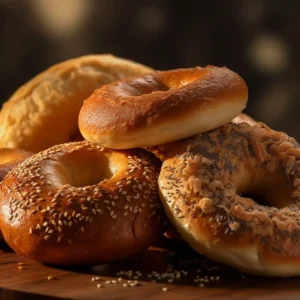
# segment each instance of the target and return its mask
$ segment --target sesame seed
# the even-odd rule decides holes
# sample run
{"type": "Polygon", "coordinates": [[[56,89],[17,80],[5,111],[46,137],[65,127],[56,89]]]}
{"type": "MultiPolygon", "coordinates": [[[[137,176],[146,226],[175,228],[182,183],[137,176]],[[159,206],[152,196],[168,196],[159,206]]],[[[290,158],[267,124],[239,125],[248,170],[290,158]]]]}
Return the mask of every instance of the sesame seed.
{"type": "Polygon", "coordinates": [[[101,284],[97,284],[97,288],[101,288],[102,287],[101,284]]]}
{"type": "Polygon", "coordinates": [[[52,276],[49,276],[48,275],[47,280],[51,281],[49,280],[53,280],[56,279],[52,276]]]}
{"type": "Polygon", "coordinates": [[[168,288],[167,287],[163,287],[162,290],[163,292],[167,292],[168,290],[168,288]]]}
{"type": "Polygon", "coordinates": [[[104,284],[111,284],[111,281],[109,280],[104,282],[106,283],[104,284]]]}

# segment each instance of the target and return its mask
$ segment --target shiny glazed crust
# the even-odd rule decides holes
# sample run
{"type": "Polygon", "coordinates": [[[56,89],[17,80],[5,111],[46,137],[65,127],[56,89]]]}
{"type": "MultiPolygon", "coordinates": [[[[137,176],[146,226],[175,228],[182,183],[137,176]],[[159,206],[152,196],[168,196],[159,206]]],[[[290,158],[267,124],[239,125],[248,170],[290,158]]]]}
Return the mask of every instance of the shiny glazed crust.
{"type": "Polygon", "coordinates": [[[0,147],[17,148],[28,149],[36,152],[50,147],[57,144],[83,139],[79,134],[78,123],[78,117],[79,111],[85,99],[92,94],[95,89],[111,82],[133,76],[141,76],[153,70],[135,62],[108,55],[89,55],[65,61],[49,68],[32,79],[19,88],[4,105],[0,113],[0,147]]]}
{"type": "Polygon", "coordinates": [[[246,272],[259,275],[284,277],[300,275],[300,201],[300,146],[295,140],[282,133],[274,131],[262,124],[251,126],[245,123],[237,124],[232,123],[206,133],[195,136],[177,143],[176,148],[171,146],[165,158],[159,178],[159,186],[161,198],[167,215],[180,234],[196,251],[207,256],[212,259],[235,267],[246,272]],[[255,199],[268,205],[256,203],[255,199]]]}
{"type": "Polygon", "coordinates": [[[112,83],[97,90],[85,101],[79,116],[79,128],[85,139],[105,147],[119,149],[143,147],[162,144],[180,139],[221,126],[229,122],[245,108],[248,96],[247,86],[240,76],[226,68],[209,66],[205,68],[181,69],[151,73],[144,76],[112,83]]]}
{"type": "MultiPolygon", "coordinates": [[[[33,152],[20,149],[1,148],[3,149],[0,149],[0,182],[2,181],[9,171],[10,171],[19,164],[34,154],[33,152]]],[[[0,230],[0,242],[4,239],[0,230]]]]}
{"type": "Polygon", "coordinates": [[[87,142],[79,142],[59,145],[34,155],[9,173],[0,186],[0,225],[5,240],[13,250],[34,260],[44,263],[60,265],[86,265],[104,263],[140,253],[146,249],[160,238],[164,230],[165,215],[158,194],[157,180],[160,168],[155,157],[143,150],[115,151],[102,149],[95,145],[87,142]]]}

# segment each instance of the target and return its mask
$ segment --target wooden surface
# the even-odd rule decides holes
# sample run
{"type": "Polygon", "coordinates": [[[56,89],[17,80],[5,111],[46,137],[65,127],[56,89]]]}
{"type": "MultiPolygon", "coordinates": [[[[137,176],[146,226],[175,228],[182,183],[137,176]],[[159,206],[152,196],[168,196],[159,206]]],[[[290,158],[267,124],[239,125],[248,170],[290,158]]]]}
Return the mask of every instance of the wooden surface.
{"type": "Polygon", "coordinates": [[[274,279],[245,276],[234,270],[211,262],[204,258],[197,255],[184,245],[164,241],[160,247],[152,248],[141,256],[108,265],[85,268],[59,268],[46,266],[30,261],[8,249],[5,244],[0,245],[0,298],[9,300],[16,299],[86,299],[173,299],[244,299],[300,299],[300,278],[286,279],[274,279]],[[159,279],[155,282],[150,282],[155,278],[146,276],[153,271],[162,274],[170,270],[170,263],[174,269],[181,271],[181,277],[176,279],[172,282],[168,282],[168,278],[159,279]],[[122,287],[129,280],[133,280],[137,270],[143,275],[138,277],[138,287],[122,287]],[[133,270],[133,276],[115,274],[119,272],[133,270]],[[121,277],[124,279],[120,283],[104,284],[108,280],[117,280],[121,277]],[[194,282],[197,276],[202,279],[208,275],[209,282],[198,281],[194,282]],[[92,277],[100,277],[100,280],[92,281],[92,277]],[[48,276],[53,276],[54,280],[48,280],[48,276]],[[162,287],[167,287],[168,291],[164,292],[162,287]],[[97,289],[97,284],[104,286],[97,289]]]}

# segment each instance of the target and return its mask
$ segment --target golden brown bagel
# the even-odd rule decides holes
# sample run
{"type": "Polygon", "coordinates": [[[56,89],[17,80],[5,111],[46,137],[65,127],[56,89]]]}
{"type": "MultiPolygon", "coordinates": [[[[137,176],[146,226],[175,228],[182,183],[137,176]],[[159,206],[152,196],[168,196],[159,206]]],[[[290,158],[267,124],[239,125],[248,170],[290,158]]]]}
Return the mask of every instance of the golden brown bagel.
{"type": "Polygon", "coordinates": [[[251,126],[245,123],[239,124],[229,124],[209,132],[192,137],[177,144],[177,148],[170,149],[167,157],[163,164],[159,179],[159,186],[161,198],[167,215],[180,234],[196,251],[207,256],[212,259],[235,267],[246,272],[259,275],[284,277],[300,275],[300,146],[295,140],[282,133],[274,131],[263,125],[257,126],[251,126]],[[257,203],[254,198],[259,199],[269,206],[257,203]]]}
{"type": "MultiPolygon", "coordinates": [[[[1,148],[3,149],[0,149],[0,182],[1,182],[10,170],[11,170],[26,159],[33,155],[33,152],[20,149],[1,148]]],[[[3,238],[1,231],[0,232],[0,242],[1,240],[2,242],[3,238]]]]}
{"type": "Polygon", "coordinates": [[[253,119],[253,118],[246,114],[243,113],[239,115],[232,120],[233,123],[240,123],[245,122],[251,125],[258,125],[258,122],[253,119]]]}
{"type": "Polygon", "coordinates": [[[29,81],[17,90],[3,106],[3,108],[0,112],[0,147],[17,148],[28,149],[36,152],[50,147],[54,145],[80,139],[78,124],[78,117],[79,111],[85,99],[92,94],[95,89],[111,82],[133,76],[137,76],[149,73],[152,69],[137,63],[110,55],[89,55],[65,61],[52,67],[41,73],[29,81]]]}
{"type": "Polygon", "coordinates": [[[151,73],[144,76],[112,83],[97,90],[85,101],[79,116],[79,128],[85,139],[109,148],[121,149],[157,145],[180,139],[218,127],[229,122],[245,108],[248,95],[247,86],[240,76],[226,68],[209,66],[205,68],[183,69],[151,73]]]}
{"type": "Polygon", "coordinates": [[[4,237],[9,246],[17,252],[37,261],[44,263],[62,265],[86,265],[97,264],[119,259],[139,253],[161,238],[163,231],[164,213],[158,195],[157,179],[160,168],[155,158],[149,153],[136,150],[120,152],[102,149],[85,141],[81,142],[58,145],[34,155],[9,173],[5,178],[0,187],[0,225],[4,237]]]}

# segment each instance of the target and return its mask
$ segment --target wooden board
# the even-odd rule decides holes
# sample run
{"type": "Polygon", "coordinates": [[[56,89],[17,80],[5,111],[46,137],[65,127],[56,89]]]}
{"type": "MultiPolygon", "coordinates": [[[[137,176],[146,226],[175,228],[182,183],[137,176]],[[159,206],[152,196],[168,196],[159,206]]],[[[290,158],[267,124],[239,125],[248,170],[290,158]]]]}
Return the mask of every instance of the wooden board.
{"type": "Polygon", "coordinates": [[[286,279],[278,279],[262,278],[251,276],[245,276],[236,271],[221,265],[216,264],[194,253],[191,249],[184,245],[164,240],[160,246],[151,248],[143,255],[124,261],[101,266],[81,268],[59,268],[51,266],[45,266],[27,259],[13,252],[4,244],[0,246],[0,299],[41,299],[41,294],[43,299],[107,299],[187,299],[257,299],[261,298],[265,300],[288,299],[300,299],[300,278],[286,279]],[[181,277],[172,281],[171,274],[171,269],[180,271],[181,277]],[[138,279],[138,285],[134,287],[124,287],[123,284],[129,284],[138,279]],[[119,272],[131,270],[133,275],[120,274],[119,272]],[[150,277],[153,271],[160,275],[150,277]],[[158,278],[166,272],[170,272],[163,278],[158,278]],[[54,280],[48,280],[48,276],[53,276],[54,280]],[[118,282],[106,284],[108,280],[118,282]],[[97,282],[91,279],[97,276],[97,282]],[[101,284],[102,288],[97,288],[97,284],[101,284]],[[120,283],[117,278],[123,278],[120,283]],[[169,289],[164,292],[163,287],[169,289]],[[136,272],[140,272],[138,278],[136,272]],[[156,282],[150,282],[156,278],[156,282]]]}

